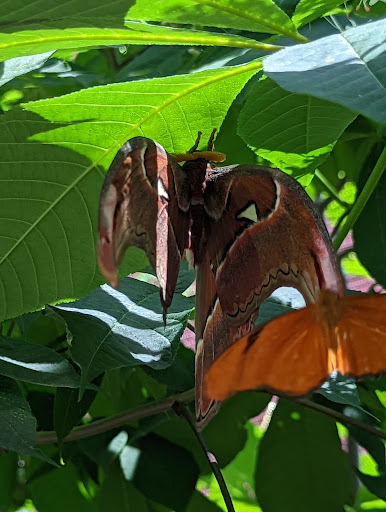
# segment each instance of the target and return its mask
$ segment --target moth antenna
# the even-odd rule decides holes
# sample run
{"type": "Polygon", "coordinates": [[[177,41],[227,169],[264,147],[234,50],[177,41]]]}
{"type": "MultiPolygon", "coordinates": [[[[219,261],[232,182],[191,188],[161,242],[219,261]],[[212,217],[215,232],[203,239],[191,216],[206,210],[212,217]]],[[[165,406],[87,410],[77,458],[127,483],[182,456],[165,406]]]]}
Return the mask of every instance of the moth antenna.
{"type": "Polygon", "coordinates": [[[188,152],[188,153],[192,153],[196,151],[197,149],[201,138],[202,132],[199,131],[194,145],[188,152]]]}
{"type": "Polygon", "coordinates": [[[214,137],[217,130],[215,127],[212,132],[209,139],[207,147],[208,152],[209,151],[213,151],[214,149],[214,137]]]}

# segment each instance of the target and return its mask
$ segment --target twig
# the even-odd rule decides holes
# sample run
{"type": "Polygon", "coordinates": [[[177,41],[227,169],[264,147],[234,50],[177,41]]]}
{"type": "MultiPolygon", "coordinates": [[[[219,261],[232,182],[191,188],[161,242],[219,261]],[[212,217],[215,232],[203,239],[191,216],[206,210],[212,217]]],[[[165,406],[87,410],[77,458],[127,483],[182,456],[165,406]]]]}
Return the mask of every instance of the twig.
{"type": "Polygon", "coordinates": [[[195,327],[188,322],[187,324],[187,328],[195,334],[195,327]]]}
{"type": "Polygon", "coordinates": [[[338,191],[336,189],[326,177],[318,170],[315,171],[315,176],[322,184],[327,191],[331,194],[332,198],[336,200],[342,207],[347,208],[351,206],[343,200],[339,195],[338,191]]]}
{"type": "MultiPolygon", "coordinates": [[[[349,417],[339,412],[305,398],[298,398],[292,400],[311,409],[326,415],[339,422],[343,424],[348,424],[353,425],[369,433],[374,435],[379,438],[386,440],[386,434],[383,432],[354,418],[349,417]]],[[[284,398],[288,397],[281,397],[284,398]]]]}
{"type": "MultiPolygon", "coordinates": [[[[88,424],[76,427],[65,437],[64,442],[68,442],[86,438],[117,428],[129,422],[158,414],[172,409],[176,401],[186,403],[193,401],[195,392],[193,388],[185,392],[168,397],[164,399],[147,404],[138,408],[129,410],[112,417],[94,421],[88,424]]],[[[374,435],[379,438],[386,440],[386,434],[379,430],[327,407],[304,398],[293,399],[284,396],[280,398],[294,401],[328,416],[344,424],[352,424],[374,435]]],[[[55,431],[42,431],[37,433],[36,443],[39,445],[56,443],[58,439],[55,431]]]]}
{"type": "Polygon", "coordinates": [[[201,433],[197,431],[194,419],[186,405],[182,402],[176,401],[173,406],[173,409],[177,415],[185,419],[201,447],[208,462],[217,481],[225,503],[228,512],[235,512],[233,504],[227,487],[220,469],[214,455],[210,451],[201,433]]]}
{"type": "Polygon", "coordinates": [[[383,173],[386,166],[386,146],[385,146],[365,185],[362,190],[358,198],[352,207],[344,223],[339,230],[333,242],[334,249],[337,250],[345,239],[348,233],[353,227],[359,216],[374,190],[383,173]]]}
{"type": "Polygon", "coordinates": [[[11,337],[13,330],[15,326],[15,321],[13,320],[11,320],[9,327],[7,331],[6,336],[11,337]]]}
{"type": "MultiPolygon", "coordinates": [[[[95,421],[88,424],[76,427],[65,437],[64,442],[68,442],[86,438],[111,430],[133,421],[171,410],[177,398],[179,402],[188,403],[194,399],[194,388],[183,393],[158,401],[156,401],[138,408],[129,410],[112,417],[95,421]]],[[[38,445],[56,443],[58,439],[55,431],[43,431],[37,433],[37,438],[36,442],[38,445]]]]}

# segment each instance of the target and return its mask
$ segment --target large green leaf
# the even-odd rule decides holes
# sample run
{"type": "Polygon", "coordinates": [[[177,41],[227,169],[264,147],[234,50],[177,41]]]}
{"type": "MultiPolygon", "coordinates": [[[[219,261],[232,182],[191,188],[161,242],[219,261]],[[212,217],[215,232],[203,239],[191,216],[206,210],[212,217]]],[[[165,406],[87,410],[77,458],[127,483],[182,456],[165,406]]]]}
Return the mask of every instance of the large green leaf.
{"type": "Polygon", "coordinates": [[[73,336],[72,353],[74,359],[82,371],[82,391],[87,382],[108,369],[145,364],[157,369],[167,368],[173,360],[176,349],[193,307],[193,300],[176,294],[172,304],[168,311],[166,326],[163,325],[162,309],[159,297],[159,289],[155,286],[130,278],[124,278],[116,291],[107,284],[92,292],[89,296],[72,303],[64,304],[54,309],[64,318],[73,336]]]}
{"type": "Polygon", "coordinates": [[[0,376],[0,447],[9,450],[34,456],[42,459],[46,461],[50,461],[39,449],[35,448],[36,430],[36,421],[31,412],[28,402],[24,397],[15,381],[6,377],[0,376]]]}
{"type": "Polygon", "coordinates": [[[355,114],[345,108],[323,100],[304,95],[290,93],[281,88],[273,81],[269,79],[257,81],[252,87],[238,119],[238,132],[246,143],[260,156],[268,160],[276,167],[296,176],[300,176],[315,169],[328,155],[336,141],[350,122],[355,118],[355,114]]]}
{"type": "MultiPolygon", "coordinates": [[[[289,47],[264,60],[264,70],[267,75],[285,89],[293,92],[307,94],[337,103],[381,123],[386,125],[386,41],[384,36],[386,29],[386,20],[382,19],[375,22],[355,27],[336,35],[329,36],[304,45],[289,47]]],[[[329,127],[333,130],[335,121],[331,121],[329,127]]],[[[330,121],[326,116],[326,122],[330,121]]]]}
{"type": "Polygon", "coordinates": [[[361,262],[376,281],[386,287],[386,268],[385,264],[386,244],[386,217],[384,209],[386,189],[386,173],[384,173],[354,226],[354,230],[353,234],[354,240],[354,248],[361,262]]]}
{"type": "Polygon", "coordinates": [[[107,21],[105,27],[98,27],[93,25],[94,19],[90,18],[84,26],[78,21],[70,27],[67,19],[31,23],[23,26],[11,25],[7,27],[7,33],[0,32],[0,42],[1,60],[5,60],[20,56],[37,54],[71,47],[80,48],[100,46],[129,44],[140,45],[158,44],[169,45],[199,45],[222,46],[241,48],[263,48],[274,50],[274,46],[263,44],[244,37],[230,34],[221,34],[154,25],[132,21],[127,21],[120,23],[112,23],[107,21]]]}
{"type": "Polygon", "coordinates": [[[166,21],[170,23],[194,24],[250,31],[284,34],[300,41],[305,40],[297,32],[293,24],[287,15],[271,0],[256,0],[252,3],[248,0],[154,0],[150,3],[146,0],[137,0],[127,13],[130,18],[151,21],[166,21]]]}
{"type": "MultiPolygon", "coordinates": [[[[241,67],[222,69],[194,74],[98,87],[24,105],[28,112],[15,109],[0,117],[0,141],[2,145],[0,168],[0,216],[5,219],[0,228],[0,320],[38,309],[46,303],[85,295],[103,281],[96,267],[95,238],[98,201],[104,173],[120,146],[130,137],[144,135],[156,139],[172,152],[185,152],[193,143],[199,131],[203,131],[203,140],[208,139],[213,128],[219,128],[235,96],[260,66],[259,62],[241,67]]],[[[125,273],[143,269],[143,256],[138,260],[136,255],[129,266],[126,262],[125,273]]],[[[140,252],[131,250],[129,259],[140,252]]]]}
{"type": "Polygon", "coordinates": [[[309,512],[311,503],[313,512],[338,511],[343,510],[343,505],[351,503],[350,492],[351,480],[348,464],[348,460],[342,450],[334,422],[329,418],[290,402],[280,401],[274,412],[269,426],[260,444],[255,477],[257,498],[264,512],[276,512],[280,510],[293,510],[299,512],[309,512]]]}
{"type": "Polygon", "coordinates": [[[23,341],[14,339],[4,336],[0,336],[0,374],[22,381],[48,386],[59,386],[73,388],[77,388],[80,384],[80,380],[79,376],[68,361],[54,351],[48,348],[34,345],[23,341]]]}

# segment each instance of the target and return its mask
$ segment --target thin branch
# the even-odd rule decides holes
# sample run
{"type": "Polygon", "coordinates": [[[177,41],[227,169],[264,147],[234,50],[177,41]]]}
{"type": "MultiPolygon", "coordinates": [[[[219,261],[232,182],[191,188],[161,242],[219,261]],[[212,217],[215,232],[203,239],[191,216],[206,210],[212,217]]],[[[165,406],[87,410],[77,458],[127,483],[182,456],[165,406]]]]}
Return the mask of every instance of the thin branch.
{"type": "MultiPolygon", "coordinates": [[[[64,442],[68,442],[86,438],[117,428],[129,422],[158,414],[172,409],[176,401],[186,403],[188,403],[194,400],[195,390],[193,388],[185,392],[157,401],[145,405],[138,408],[129,410],[112,417],[94,421],[88,424],[76,427],[65,437],[64,442]]],[[[379,438],[386,440],[386,434],[376,428],[344,415],[327,407],[316,403],[304,398],[292,399],[288,397],[281,397],[290,401],[294,401],[328,416],[344,424],[351,424],[360,428],[374,435],[379,438]]],[[[39,445],[56,443],[58,439],[55,431],[39,431],[37,435],[36,443],[39,445]]]]}
{"type": "Polygon", "coordinates": [[[201,433],[197,431],[195,423],[189,410],[184,403],[177,401],[174,404],[173,409],[177,415],[185,419],[201,447],[204,454],[207,459],[210,466],[219,486],[222,495],[228,512],[235,512],[233,504],[227,487],[220,469],[214,455],[210,451],[201,433]]]}
{"type": "MultiPolygon", "coordinates": [[[[88,424],[76,427],[64,438],[64,442],[68,442],[86,438],[117,428],[127,423],[164,412],[171,410],[176,400],[180,402],[187,403],[191,402],[194,398],[194,389],[191,389],[186,392],[144,405],[138,408],[129,410],[112,417],[106,418],[92,422],[88,424]]],[[[42,431],[37,433],[37,438],[36,443],[39,445],[55,443],[59,440],[55,431],[42,431]]]]}
{"type": "Polygon", "coordinates": [[[195,334],[195,327],[188,322],[186,327],[195,334]]]}
{"type": "MultiPolygon", "coordinates": [[[[374,435],[379,438],[386,440],[386,434],[378,429],[353,418],[346,416],[339,412],[305,398],[299,398],[297,399],[290,399],[290,401],[294,401],[308,408],[316,411],[326,415],[339,422],[343,424],[349,424],[357,427],[369,433],[374,435]]],[[[288,397],[281,397],[284,398],[288,397]]]]}
{"type": "Polygon", "coordinates": [[[386,166],[386,146],[385,146],[378,160],[358,198],[352,207],[344,223],[339,230],[334,240],[333,244],[335,251],[339,248],[349,232],[353,227],[359,216],[374,190],[383,173],[386,166]]]}
{"type": "Polygon", "coordinates": [[[15,321],[13,320],[11,320],[9,327],[7,331],[6,336],[11,337],[13,330],[15,326],[15,321]]]}
{"type": "Polygon", "coordinates": [[[339,193],[337,190],[327,178],[318,170],[315,171],[315,176],[329,193],[331,194],[332,198],[336,200],[342,207],[347,208],[351,206],[343,200],[339,195],[339,193]]]}

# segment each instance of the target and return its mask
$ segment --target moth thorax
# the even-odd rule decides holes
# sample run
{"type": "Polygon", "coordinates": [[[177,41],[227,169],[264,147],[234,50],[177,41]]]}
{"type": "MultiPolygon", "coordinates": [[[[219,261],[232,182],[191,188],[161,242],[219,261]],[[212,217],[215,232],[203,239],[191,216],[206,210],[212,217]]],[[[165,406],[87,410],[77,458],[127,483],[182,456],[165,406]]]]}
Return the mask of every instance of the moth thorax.
{"type": "Polygon", "coordinates": [[[316,301],[312,308],[313,315],[315,320],[318,324],[322,324],[332,326],[336,326],[340,319],[342,315],[340,298],[334,293],[329,290],[320,290],[316,301]]]}

